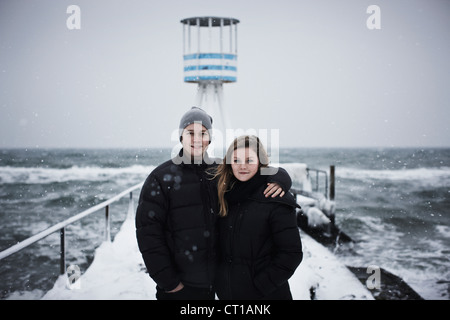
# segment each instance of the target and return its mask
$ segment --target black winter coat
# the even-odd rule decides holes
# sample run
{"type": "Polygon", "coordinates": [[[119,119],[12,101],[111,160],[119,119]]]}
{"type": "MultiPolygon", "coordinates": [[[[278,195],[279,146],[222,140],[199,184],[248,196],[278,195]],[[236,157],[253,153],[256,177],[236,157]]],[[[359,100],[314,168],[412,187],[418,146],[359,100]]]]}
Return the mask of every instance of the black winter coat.
{"type": "MultiPolygon", "coordinates": [[[[162,164],[153,170],[146,180],[142,188],[136,215],[136,233],[139,248],[149,274],[161,290],[169,291],[173,289],[181,282],[185,285],[202,288],[212,288],[217,259],[216,254],[217,228],[217,191],[215,182],[210,180],[205,170],[216,164],[208,164],[204,161],[200,164],[185,164],[189,161],[183,161],[182,151],[177,157],[162,164]]],[[[210,159],[206,157],[208,163],[210,159]]]]}
{"type": "Polygon", "coordinates": [[[230,205],[227,216],[219,219],[219,227],[221,256],[216,277],[216,291],[219,299],[273,299],[292,299],[288,281],[302,260],[303,255],[300,236],[296,221],[295,209],[297,205],[293,195],[288,192],[282,197],[266,198],[262,195],[265,185],[258,188],[242,201],[230,205]]]}

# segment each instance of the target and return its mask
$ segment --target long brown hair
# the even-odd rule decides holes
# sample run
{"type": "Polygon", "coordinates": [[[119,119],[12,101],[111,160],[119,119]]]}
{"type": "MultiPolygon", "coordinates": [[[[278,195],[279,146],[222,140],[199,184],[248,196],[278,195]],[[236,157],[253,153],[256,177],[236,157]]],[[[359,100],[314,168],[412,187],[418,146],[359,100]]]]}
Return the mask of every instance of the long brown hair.
{"type": "Polygon", "coordinates": [[[266,150],[258,137],[253,135],[243,135],[238,137],[237,137],[229,147],[227,151],[226,155],[221,164],[218,165],[214,174],[214,178],[218,178],[217,188],[218,188],[219,211],[219,215],[224,218],[227,214],[228,208],[225,198],[225,193],[233,188],[232,180],[233,174],[231,165],[233,160],[233,152],[240,148],[249,148],[257,154],[259,163],[259,168],[268,166],[269,160],[266,150]]]}

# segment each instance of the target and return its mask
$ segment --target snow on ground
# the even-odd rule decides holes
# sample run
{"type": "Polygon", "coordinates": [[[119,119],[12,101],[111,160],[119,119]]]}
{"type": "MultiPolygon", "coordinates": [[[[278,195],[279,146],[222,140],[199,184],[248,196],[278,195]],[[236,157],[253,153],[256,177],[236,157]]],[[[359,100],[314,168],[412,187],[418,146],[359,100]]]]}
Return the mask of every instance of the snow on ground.
{"type": "MultiPolygon", "coordinates": [[[[63,275],[58,278],[53,288],[44,295],[42,299],[59,300],[73,299],[78,300],[112,300],[145,299],[154,300],[156,291],[154,282],[145,271],[143,260],[138,248],[135,233],[134,216],[129,214],[113,242],[105,242],[97,248],[95,256],[91,265],[85,272],[81,271],[80,282],[69,285],[67,275],[63,275]]],[[[346,267],[327,249],[307,235],[301,232],[304,255],[303,260],[295,273],[289,281],[294,300],[307,300],[311,299],[310,287],[314,288],[315,299],[322,300],[342,300],[351,299],[360,300],[373,299],[372,295],[346,267]]]]}
{"type": "Polygon", "coordinates": [[[82,275],[79,284],[68,285],[68,279],[66,275],[60,276],[51,290],[44,295],[42,299],[70,299],[95,300],[100,299],[111,300],[144,299],[155,299],[155,295],[156,291],[154,282],[145,271],[143,261],[137,245],[134,221],[133,217],[129,215],[122,225],[113,242],[103,242],[96,250],[94,260],[86,272],[81,271],[82,275]]]}
{"type": "Polygon", "coordinates": [[[311,294],[310,290],[312,287],[315,293],[314,299],[321,300],[374,300],[373,296],[367,288],[363,286],[353,273],[343,264],[326,248],[302,231],[300,231],[302,241],[304,257],[299,267],[289,281],[294,300],[300,300],[311,299],[311,294]]]}

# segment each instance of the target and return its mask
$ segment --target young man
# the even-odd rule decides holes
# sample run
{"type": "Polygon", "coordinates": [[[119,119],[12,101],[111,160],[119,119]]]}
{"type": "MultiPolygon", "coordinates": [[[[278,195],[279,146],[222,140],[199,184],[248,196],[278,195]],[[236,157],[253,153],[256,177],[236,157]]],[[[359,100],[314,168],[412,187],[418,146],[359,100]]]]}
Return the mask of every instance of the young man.
{"type": "MultiPolygon", "coordinates": [[[[150,276],[157,284],[156,299],[161,300],[211,300],[216,298],[213,286],[217,261],[217,250],[218,231],[217,227],[218,207],[216,182],[207,171],[217,164],[208,155],[206,151],[211,141],[212,118],[200,108],[193,107],[181,117],[179,128],[182,148],[177,156],[161,164],[150,173],[142,188],[136,215],[136,232],[139,248],[150,276]]],[[[291,179],[284,170],[279,170],[272,181],[279,181],[285,191],[290,189],[291,179]]],[[[283,194],[284,190],[272,182],[265,191],[266,196],[283,194]]]]}

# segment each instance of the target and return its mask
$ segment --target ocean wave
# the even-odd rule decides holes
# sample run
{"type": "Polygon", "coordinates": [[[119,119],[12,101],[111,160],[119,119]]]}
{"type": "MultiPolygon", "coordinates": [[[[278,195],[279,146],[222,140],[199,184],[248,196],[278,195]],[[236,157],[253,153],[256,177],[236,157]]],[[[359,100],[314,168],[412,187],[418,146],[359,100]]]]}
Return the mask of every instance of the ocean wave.
{"type": "MultiPolygon", "coordinates": [[[[414,182],[415,185],[438,187],[448,187],[450,184],[450,167],[431,167],[425,168],[380,170],[361,169],[349,167],[338,167],[335,168],[335,175],[337,179],[358,180],[365,183],[382,181],[385,182],[414,182]]],[[[272,165],[282,167],[286,169],[294,182],[301,182],[305,177],[306,164],[302,163],[278,163],[272,165]]],[[[327,168],[317,168],[326,171],[330,170],[327,168]]]]}
{"type": "Polygon", "coordinates": [[[0,168],[0,184],[15,184],[19,183],[26,184],[43,184],[59,182],[78,181],[106,181],[119,176],[141,177],[143,181],[156,166],[151,166],[133,165],[133,166],[118,168],[106,168],[90,166],[85,167],[75,166],[63,169],[55,168],[39,168],[17,167],[5,166],[0,168]]]}
{"type": "MultiPolygon", "coordinates": [[[[437,231],[441,236],[445,238],[450,239],[450,228],[449,226],[441,225],[437,225],[439,226],[435,226],[435,227],[437,231]]],[[[449,249],[450,251],[450,248],[449,249]]]]}
{"type": "Polygon", "coordinates": [[[436,187],[444,187],[450,185],[450,167],[421,168],[411,169],[389,170],[369,170],[341,167],[336,169],[336,176],[345,179],[356,179],[364,181],[372,181],[379,180],[395,182],[422,182],[422,184],[426,185],[430,184],[436,187]]]}

